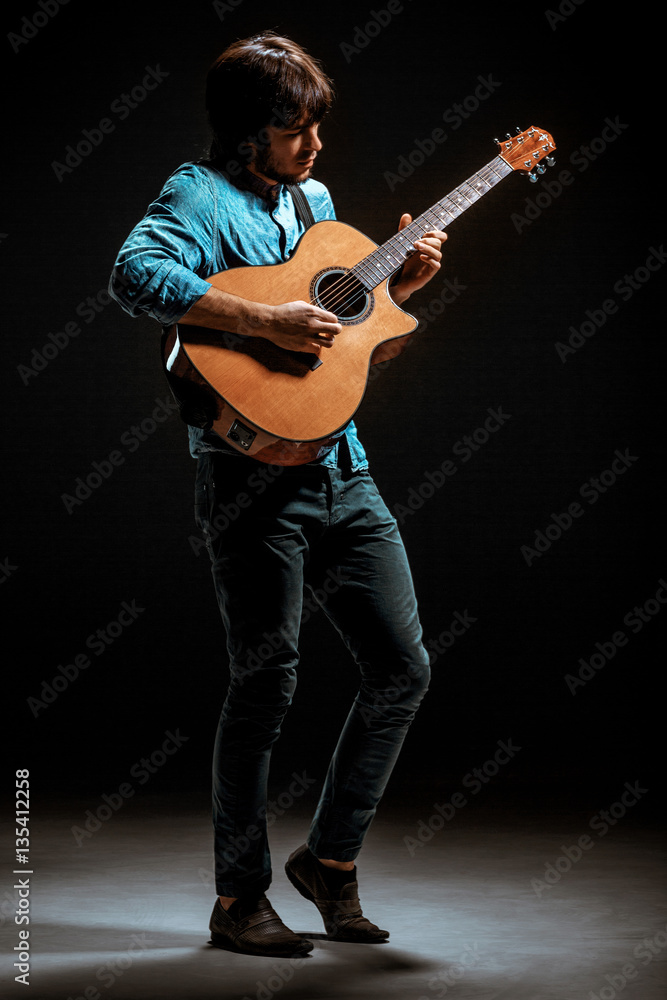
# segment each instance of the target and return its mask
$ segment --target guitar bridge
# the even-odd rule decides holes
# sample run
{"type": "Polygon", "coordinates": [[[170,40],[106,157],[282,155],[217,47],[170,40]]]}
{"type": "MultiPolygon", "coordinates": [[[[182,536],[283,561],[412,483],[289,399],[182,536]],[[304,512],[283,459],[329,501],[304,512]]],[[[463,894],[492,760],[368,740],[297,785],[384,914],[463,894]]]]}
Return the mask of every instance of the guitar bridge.
{"type": "Polygon", "coordinates": [[[237,445],[245,450],[248,450],[257,436],[255,432],[239,420],[234,420],[227,433],[227,437],[237,445]]]}

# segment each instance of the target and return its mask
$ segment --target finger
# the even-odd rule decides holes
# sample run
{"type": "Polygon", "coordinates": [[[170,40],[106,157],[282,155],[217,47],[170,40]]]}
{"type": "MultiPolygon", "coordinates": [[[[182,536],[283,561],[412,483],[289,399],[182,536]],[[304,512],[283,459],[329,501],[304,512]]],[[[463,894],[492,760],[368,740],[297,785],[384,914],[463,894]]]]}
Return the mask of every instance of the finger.
{"type": "Polygon", "coordinates": [[[313,335],[317,337],[328,338],[332,338],[336,335],[341,332],[342,326],[337,320],[335,323],[329,323],[318,328],[313,335]]]}
{"type": "Polygon", "coordinates": [[[439,244],[443,243],[448,239],[447,234],[441,231],[427,231],[422,238],[423,239],[429,238],[437,240],[439,244]]]}
{"type": "Polygon", "coordinates": [[[412,222],[412,218],[410,214],[406,213],[401,216],[399,221],[398,230],[400,231],[405,228],[412,222]]]}
{"type": "Polygon", "coordinates": [[[332,325],[332,324],[338,328],[340,328],[338,317],[335,313],[316,306],[316,317],[326,327],[332,325]]]}
{"type": "Polygon", "coordinates": [[[440,250],[440,244],[432,241],[422,240],[424,241],[417,241],[414,245],[418,248],[423,259],[432,259],[438,261],[442,258],[442,254],[440,250]]]}
{"type": "Polygon", "coordinates": [[[329,324],[325,327],[320,328],[311,334],[316,340],[326,343],[333,343],[336,335],[340,332],[342,328],[340,324],[336,323],[337,324],[329,324]]]}
{"type": "Polygon", "coordinates": [[[321,334],[323,335],[317,334],[312,337],[312,346],[318,349],[323,347],[326,348],[334,347],[335,339],[332,335],[321,334]]]}

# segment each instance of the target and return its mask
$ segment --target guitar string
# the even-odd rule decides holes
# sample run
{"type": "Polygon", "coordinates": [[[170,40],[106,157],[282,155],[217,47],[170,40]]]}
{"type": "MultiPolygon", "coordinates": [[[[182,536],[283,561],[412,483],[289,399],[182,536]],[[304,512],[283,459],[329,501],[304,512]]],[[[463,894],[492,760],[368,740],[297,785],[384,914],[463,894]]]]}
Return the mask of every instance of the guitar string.
{"type": "MultiPolygon", "coordinates": [[[[344,308],[351,305],[362,294],[371,290],[398,270],[409,256],[404,253],[404,247],[395,247],[398,240],[405,244],[405,236],[417,236],[423,230],[422,219],[434,225],[448,225],[485,194],[506,175],[506,171],[499,174],[495,167],[495,161],[491,161],[416,219],[361,261],[335,282],[318,298],[322,307],[337,314],[344,308]],[[371,265],[381,274],[380,279],[369,290],[354,272],[375,282],[377,277],[371,269],[371,265]],[[380,255],[393,261],[393,265],[388,272],[385,262],[378,259],[380,255]],[[462,202],[460,198],[457,206],[452,197],[458,194],[468,203],[461,208],[462,202]],[[483,190],[475,190],[474,181],[482,182],[483,190]],[[468,187],[472,194],[472,198],[466,194],[463,187],[468,187]],[[453,205],[454,211],[445,206],[446,201],[453,205]],[[446,215],[438,215],[437,209],[442,210],[446,215]]],[[[311,299],[311,304],[317,304],[317,300],[311,299]]]]}
{"type": "MultiPolygon", "coordinates": [[[[320,298],[320,302],[326,303],[326,307],[335,310],[351,303],[349,299],[337,301],[334,294],[353,292],[354,297],[358,297],[360,289],[367,291],[363,284],[353,272],[357,272],[379,284],[397,270],[405,260],[404,247],[395,247],[397,239],[404,243],[404,234],[418,235],[424,227],[417,224],[423,219],[435,225],[448,224],[491,189],[506,173],[498,174],[492,161],[462,184],[448,196],[437,203],[384,244],[361,261],[345,275],[327,289],[320,298]],[[454,204],[454,212],[445,207],[445,202],[452,202],[452,195],[460,193],[468,204],[462,208],[454,204]],[[380,255],[391,260],[394,265],[389,271],[384,260],[378,261],[380,255]],[[476,180],[484,182],[478,186],[483,188],[480,193],[471,184],[476,180]],[[381,275],[377,282],[377,273],[373,274],[367,262],[371,263],[381,275]],[[441,208],[448,217],[446,221],[444,215],[436,215],[436,208],[441,208]],[[466,185],[472,193],[472,200],[463,189],[466,185]],[[352,280],[346,281],[349,276],[352,280]]],[[[459,197],[459,205],[463,204],[459,197]]]]}
{"type": "MultiPolygon", "coordinates": [[[[445,212],[451,217],[445,221],[444,216],[434,219],[427,217],[434,215],[433,206],[380,247],[364,258],[329,287],[319,298],[319,302],[326,308],[333,312],[351,303],[350,299],[335,299],[340,292],[358,297],[359,293],[371,290],[399,269],[411,254],[405,254],[405,247],[395,247],[395,240],[400,239],[402,243],[406,243],[406,236],[418,238],[423,234],[423,225],[417,225],[422,218],[434,225],[440,225],[443,221],[447,225],[458,216],[445,212]],[[366,288],[355,272],[375,282],[370,288],[366,288]],[[388,270],[384,260],[378,260],[381,251],[384,258],[389,258],[394,265],[388,270]],[[379,272],[380,280],[376,281],[379,272]]],[[[315,305],[315,299],[310,302],[315,305]]]]}
{"type": "MultiPolygon", "coordinates": [[[[403,247],[395,247],[395,241],[399,240],[405,244],[407,236],[418,238],[423,226],[418,225],[419,219],[412,222],[383,245],[377,248],[355,265],[325,291],[319,300],[334,311],[333,306],[348,304],[346,300],[337,301],[335,296],[341,293],[353,292],[358,295],[360,288],[369,291],[399,269],[407,258],[403,247]],[[370,289],[366,289],[359,277],[366,278],[374,282],[370,289]],[[392,260],[393,266],[388,270],[384,260],[378,260],[381,252],[383,257],[392,260]],[[381,278],[377,282],[378,272],[381,278]]],[[[425,218],[433,210],[427,210],[420,218],[425,218]]]]}
{"type": "MultiPolygon", "coordinates": [[[[418,224],[422,218],[433,225],[448,224],[491,189],[506,173],[498,173],[492,161],[463,183],[448,196],[437,203],[384,244],[358,263],[348,274],[355,271],[363,277],[372,276],[372,280],[377,284],[392,274],[405,261],[404,247],[396,247],[397,240],[405,244],[404,234],[419,236],[424,226],[418,224]],[[452,203],[452,196],[459,192],[468,203],[463,209],[452,203]],[[388,272],[384,260],[378,261],[380,255],[391,260],[393,265],[388,272]],[[378,283],[377,274],[373,274],[367,260],[382,274],[378,283]],[[482,181],[478,188],[483,188],[479,194],[472,186],[473,181],[482,181]],[[466,185],[472,192],[472,201],[463,189],[466,185]],[[453,211],[445,206],[445,201],[453,206],[453,211]],[[438,207],[445,213],[437,215],[438,207]]],[[[326,302],[329,307],[334,306],[336,302],[332,295],[343,290],[354,289],[357,296],[359,292],[358,279],[353,273],[354,281],[344,284],[344,278],[333,284],[323,295],[320,300],[326,302]]]]}

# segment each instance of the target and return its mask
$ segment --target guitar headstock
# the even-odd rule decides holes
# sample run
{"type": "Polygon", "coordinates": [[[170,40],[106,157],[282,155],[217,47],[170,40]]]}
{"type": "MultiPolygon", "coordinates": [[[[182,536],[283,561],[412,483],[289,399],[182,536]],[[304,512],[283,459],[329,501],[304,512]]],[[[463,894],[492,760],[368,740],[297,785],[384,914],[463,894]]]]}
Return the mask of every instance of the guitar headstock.
{"type": "Polygon", "coordinates": [[[550,154],[556,149],[552,136],[542,129],[532,125],[528,130],[521,132],[517,129],[517,134],[513,136],[507,135],[505,140],[495,140],[498,145],[501,158],[514,170],[527,172],[530,180],[534,182],[538,179],[532,171],[537,166],[537,173],[544,173],[545,167],[540,162],[546,158],[547,165],[551,166],[555,162],[550,154]]]}

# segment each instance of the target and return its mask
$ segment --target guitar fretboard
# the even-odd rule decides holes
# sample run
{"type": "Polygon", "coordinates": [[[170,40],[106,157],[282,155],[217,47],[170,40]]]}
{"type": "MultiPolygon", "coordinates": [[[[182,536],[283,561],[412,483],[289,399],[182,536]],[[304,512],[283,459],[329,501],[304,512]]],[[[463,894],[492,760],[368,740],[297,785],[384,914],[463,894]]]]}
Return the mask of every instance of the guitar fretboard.
{"type": "Polygon", "coordinates": [[[420,239],[426,231],[434,229],[443,230],[513,170],[500,155],[490,162],[426,211],[352,268],[351,272],[367,290],[373,289],[397,271],[414,251],[414,241],[420,239]]]}

